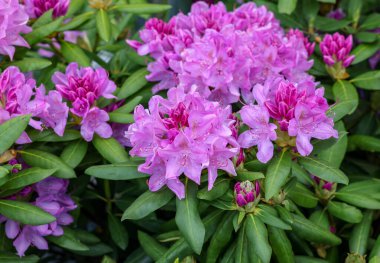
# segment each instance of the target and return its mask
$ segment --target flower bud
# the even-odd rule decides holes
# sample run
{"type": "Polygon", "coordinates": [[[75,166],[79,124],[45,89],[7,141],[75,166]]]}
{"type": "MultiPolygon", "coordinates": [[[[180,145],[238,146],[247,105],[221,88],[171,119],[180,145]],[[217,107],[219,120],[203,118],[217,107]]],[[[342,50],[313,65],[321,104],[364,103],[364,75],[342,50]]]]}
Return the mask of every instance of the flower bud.
{"type": "Polygon", "coordinates": [[[315,176],[312,176],[312,177],[316,184],[316,192],[319,197],[325,200],[327,200],[335,193],[336,189],[336,183],[329,182],[321,179],[315,176]]]}
{"type": "Polygon", "coordinates": [[[252,206],[255,201],[257,203],[259,199],[258,198],[260,194],[260,186],[258,182],[253,183],[247,180],[247,181],[242,182],[238,182],[236,183],[234,188],[235,190],[235,194],[236,202],[239,207],[244,207],[248,205],[252,206]]]}
{"type": "Polygon", "coordinates": [[[88,0],[90,6],[95,9],[106,9],[112,4],[112,0],[88,0]]]}

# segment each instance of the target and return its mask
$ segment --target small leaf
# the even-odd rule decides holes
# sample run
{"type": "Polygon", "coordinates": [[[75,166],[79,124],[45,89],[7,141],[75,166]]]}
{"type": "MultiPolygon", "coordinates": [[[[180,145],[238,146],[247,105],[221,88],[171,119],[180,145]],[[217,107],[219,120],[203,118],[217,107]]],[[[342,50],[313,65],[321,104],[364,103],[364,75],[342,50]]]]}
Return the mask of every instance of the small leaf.
{"type": "Polygon", "coordinates": [[[123,214],[122,220],[130,219],[128,220],[137,220],[143,218],[153,212],[165,205],[172,199],[174,194],[167,188],[156,192],[147,191],[141,195],[127,208],[123,214]]]}
{"type": "Polygon", "coordinates": [[[258,256],[262,262],[270,262],[272,251],[272,249],[268,241],[268,233],[265,225],[258,217],[251,214],[248,214],[245,222],[246,226],[246,232],[247,238],[249,242],[249,249],[254,251],[258,256]]]}
{"type": "Polygon", "coordinates": [[[0,154],[3,153],[11,147],[14,142],[18,139],[29,123],[30,118],[29,114],[24,116],[19,116],[11,119],[5,122],[0,125],[0,154]]]}
{"type": "Polygon", "coordinates": [[[330,214],[340,219],[350,223],[359,223],[362,219],[363,216],[360,210],[355,207],[348,205],[345,203],[333,201],[329,201],[327,208],[330,214]]]}
{"type": "Polygon", "coordinates": [[[380,78],[380,70],[373,70],[375,71],[370,71],[362,74],[356,77],[349,82],[353,83],[356,86],[366,90],[380,90],[380,84],[379,86],[380,78]]]}
{"type": "Polygon", "coordinates": [[[367,249],[367,245],[370,234],[371,226],[373,218],[373,211],[366,211],[363,216],[362,221],[354,226],[353,230],[350,235],[349,242],[349,248],[351,253],[362,255],[364,256],[366,253],[367,249]]]}
{"type": "Polygon", "coordinates": [[[113,215],[109,213],[108,212],[107,218],[109,219],[107,220],[109,232],[113,241],[114,241],[116,245],[120,247],[123,251],[127,248],[128,244],[128,234],[125,228],[118,218],[117,218],[113,215]]]}
{"type": "Polygon", "coordinates": [[[301,165],[312,174],[326,181],[340,183],[344,184],[348,184],[348,178],[343,172],[336,168],[330,166],[326,161],[312,158],[308,157],[303,157],[299,159],[301,165]]]}
{"type": "Polygon", "coordinates": [[[104,41],[109,42],[111,38],[111,26],[110,19],[107,12],[103,9],[99,9],[96,16],[96,23],[98,32],[100,36],[104,41]]]}
{"type": "Polygon", "coordinates": [[[168,249],[167,248],[163,246],[152,237],[145,233],[140,231],[138,231],[138,239],[140,243],[140,244],[144,250],[154,261],[158,261],[161,257],[163,257],[166,252],[168,249]]]}
{"type": "Polygon", "coordinates": [[[137,164],[129,163],[119,163],[117,164],[104,165],[92,166],[90,167],[85,170],[85,174],[99,178],[109,180],[127,180],[143,178],[150,176],[147,174],[143,174],[137,171],[137,164]]]}
{"type": "Polygon", "coordinates": [[[128,160],[128,156],[126,151],[123,146],[121,146],[119,142],[115,139],[111,137],[111,138],[106,139],[101,137],[97,135],[95,135],[92,142],[95,147],[100,154],[108,161],[112,163],[118,163],[127,162],[128,160]]]}
{"type": "Polygon", "coordinates": [[[149,73],[146,68],[143,68],[136,71],[128,77],[126,81],[124,82],[117,95],[118,99],[124,99],[137,92],[143,88],[147,83],[146,77],[149,73]]]}
{"type": "Polygon", "coordinates": [[[265,199],[268,200],[274,196],[278,194],[281,188],[284,184],[290,172],[291,164],[291,158],[289,152],[283,151],[280,155],[272,159],[269,165],[266,176],[265,181],[265,199]]]}
{"type": "Polygon", "coordinates": [[[205,237],[205,228],[199,214],[198,207],[198,201],[196,196],[197,192],[197,187],[191,182],[187,182],[186,197],[182,200],[176,199],[176,207],[177,209],[175,219],[177,225],[179,229],[188,243],[195,253],[200,254],[201,252],[205,237]]]}
{"type": "Polygon", "coordinates": [[[50,223],[56,221],[56,218],[50,214],[46,212],[40,208],[25,202],[10,200],[0,200],[0,214],[8,218],[23,224],[34,225],[41,225],[50,223]]]}
{"type": "Polygon", "coordinates": [[[69,129],[65,130],[64,135],[62,136],[57,135],[53,130],[49,129],[47,130],[40,131],[36,130],[33,130],[28,133],[29,136],[33,142],[64,142],[76,140],[81,138],[80,132],[76,130],[71,130],[69,129]]]}

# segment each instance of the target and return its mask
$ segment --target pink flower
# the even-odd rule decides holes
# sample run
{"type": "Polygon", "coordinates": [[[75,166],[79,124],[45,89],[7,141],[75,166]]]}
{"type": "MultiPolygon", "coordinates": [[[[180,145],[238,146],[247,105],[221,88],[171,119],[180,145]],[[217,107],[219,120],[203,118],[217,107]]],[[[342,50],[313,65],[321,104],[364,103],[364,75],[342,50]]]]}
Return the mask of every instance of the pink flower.
{"type": "Polygon", "coordinates": [[[299,41],[302,41],[306,50],[307,50],[308,55],[311,56],[314,51],[315,47],[315,43],[313,42],[309,42],[308,38],[305,36],[304,36],[303,32],[297,29],[290,29],[287,35],[289,38],[294,37],[299,41]]]}
{"type": "Polygon", "coordinates": [[[53,9],[53,17],[55,18],[66,15],[67,12],[70,4],[70,0],[25,0],[25,3],[26,9],[31,18],[37,18],[43,15],[43,14],[51,9],[53,9]]]}
{"type": "Polygon", "coordinates": [[[337,32],[332,35],[326,34],[323,40],[320,44],[320,48],[323,56],[324,62],[329,66],[333,66],[336,62],[341,62],[344,67],[348,67],[352,62],[355,58],[355,56],[350,54],[352,47],[352,35],[350,35],[346,38],[342,35],[337,32]]]}
{"type": "Polygon", "coordinates": [[[166,184],[180,199],[185,197],[184,187],[179,178],[183,174],[191,180],[199,184],[202,170],[208,168],[209,189],[211,189],[217,176],[216,170],[221,169],[231,174],[236,175],[231,159],[239,152],[239,147],[230,128],[234,121],[228,117],[231,113],[231,107],[222,108],[218,103],[205,100],[196,92],[185,94],[182,88],[169,89],[167,100],[159,96],[152,97],[149,103],[149,110],[144,110],[143,106],[137,106],[134,113],[135,123],[130,126],[127,135],[132,145],[131,155],[145,158],[145,163],[139,166],[139,171],[150,174],[149,187],[151,191],[156,191],[166,184]]]}
{"type": "Polygon", "coordinates": [[[272,158],[273,154],[273,146],[272,141],[276,140],[277,136],[275,130],[277,128],[276,125],[269,123],[269,114],[266,108],[256,105],[247,105],[242,108],[240,112],[242,122],[249,126],[249,130],[242,133],[239,137],[238,142],[242,148],[249,148],[253,146],[258,146],[258,151],[257,156],[258,160],[264,163],[268,162],[272,158]]]}
{"type": "Polygon", "coordinates": [[[12,61],[15,50],[15,46],[29,47],[29,45],[20,34],[25,34],[31,32],[31,28],[27,26],[28,21],[29,17],[25,11],[24,6],[20,4],[18,0],[0,0],[0,54],[8,55],[12,61]]]}
{"type": "Polygon", "coordinates": [[[83,138],[87,141],[91,141],[95,132],[96,133],[101,137],[104,138],[108,138],[112,136],[112,130],[111,126],[106,122],[109,121],[109,117],[106,111],[100,109],[96,107],[92,107],[84,117],[81,123],[81,134],[83,138]]]}

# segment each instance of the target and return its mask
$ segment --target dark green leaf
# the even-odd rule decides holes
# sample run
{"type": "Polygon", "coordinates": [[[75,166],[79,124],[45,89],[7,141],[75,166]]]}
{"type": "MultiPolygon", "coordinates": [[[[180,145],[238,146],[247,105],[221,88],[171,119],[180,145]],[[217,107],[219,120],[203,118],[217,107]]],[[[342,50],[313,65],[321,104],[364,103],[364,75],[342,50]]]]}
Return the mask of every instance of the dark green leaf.
{"type": "Polygon", "coordinates": [[[12,175],[9,179],[1,188],[4,189],[4,190],[0,191],[0,196],[5,189],[6,190],[8,190],[22,188],[29,185],[36,183],[48,177],[53,174],[56,170],[57,169],[43,169],[35,167],[34,167],[23,170],[22,170],[17,173],[12,175]]]}
{"type": "Polygon", "coordinates": [[[51,235],[47,237],[46,238],[51,242],[63,248],[68,249],[74,251],[86,251],[90,249],[85,245],[86,244],[81,243],[75,235],[75,231],[72,230],[68,228],[64,228],[64,234],[60,236],[55,236],[51,235]]]}
{"type": "Polygon", "coordinates": [[[369,196],[365,192],[359,194],[351,192],[338,192],[334,194],[336,198],[349,204],[359,207],[369,209],[380,209],[380,201],[374,199],[369,196]]]}
{"type": "Polygon", "coordinates": [[[353,136],[349,136],[349,142],[350,146],[351,144],[355,146],[355,148],[358,148],[365,151],[374,152],[380,152],[380,139],[376,138],[372,136],[364,135],[351,135],[353,136]]]}
{"type": "Polygon", "coordinates": [[[11,119],[5,122],[0,125],[0,154],[3,153],[11,147],[14,142],[18,139],[29,123],[30,118],[29,114],[24,116],[19,116],[11,119]]]}
{"type": "Polygon", "coordinates": [[[76,141],[71,143],[66,146],[61,154],[61,159],[71,167],[74,168],[78,166],[81,162],[87,153],[88,143],[82,140],[78,140],[76,141]]]}
{"type": "Polygon", "coordinates": [[[360,29],[363,30],[369,30],[378,28],[380,23],[380,14],[378,13],[372,13],[374,14],[370,14],[363,22],[360,26],[360,29]]]}
{"type": "Polygon", "coordinates": [[[333,92],[335,99],[336,103],[328,110],[334,114],[334,120],[335,122],[339,120],[343,117],[348,114],[352,114],[356,109],[358,105],[359,101],[359,97],[355,87],[349,82],[344,80],[337,80],[333,87],[333,92]]]}
{"type": "Polygon", "coordinates": [[[291,243],[283,230],[272,226],[268,226],[268,231],[270,243],[272,247],[274,253],[279,263],[294,263],[294,256],[292,247],[291,243]]]}
{"type": "Polygon", "coordinates": [[[39,257],[35,255],[31,255],[20,257],[18,255],[14,255],[14,253],[1,252],[0,255],[0,263],[35,263],[39,262],[39,257]]]}
{"type": "Polygon", "coordinates": [[[134,116],[133,114],[125,113],[115,112],[111,112],[110,114],[109,112],[110,121],[112,122],[126,124],[133,123],[134,121],[134,116]]]}
{"type": "Polygon", "coordinates": [[[269,245],[268,238],[268,233],[265,225],[258,217],[251,214],[248,214],[245,222],[246,226],[246,233],[249,244],[248,249],[253,250],[257,254],[261,261],[265,263],[269,263],[271,258],[272,250],[271,246],[269,245]]]}
{"type": "Polygon", "coordinates": [[[108,214],[107,219],[108,224],[108,228],[112,239],[118,247],[119,246],[123,251],[127,248],[128,244],[128,234],[125,228],[118,218],[117,218],[113,215],[109,213],[108,214]]]}
{"type": "Polygon", "coordinates": [[[318,202],[318,198],[310,190],[300,183],[296,183],[288,192],[287,190],[287,197],[288,197],[294,202],[298,205],[304,207],[309,208],[313,208],[317,206],[318,202]]]}
{"type": "Polygon", "coordinates": [[[292,230],[291,229],[290,225],[289,225],[279,218],[278,217],[277,215],[273,215],[268,211],[268,207],[264,205],[259,205],[258,208],[260,209],[256,215],[261,221],[267,225],[270,225],[280,229],[288,230],[292,230]]]}
{"type": "Polygon", "coordinates": [[[103,179],[110,180],[128,180],[148,177],[150,175],[144,174],[143,174],[137,171],[137,166],[139,165],[132,163],[121,163],[117,164],[101,165],[96,166],[92,166],[86,169],[85,173],[92,176],[103,179]]]}
{"type": "Polygon", "coordinates": [[[123,146],[121,146],[119,142],[115,139],[111,137],[111,138],[106,139],[101,137],[97,135],[95,135],[92,142],[95,147],[100,154],[108,161],[112,163],[118,163],[127,162],[128,160],[128,156],[126,151],[123,146]]]}
{"type": "Polygon", "coordinates": [[[152,237],[145,233],[140,231],[138,231],[138,239],[140,243],[140,244],[144,250],[154,261],[158,261],[161,257],[163,257],[166,252],[168,249],[167,248],[163,246],[152,237]]]}
{"type": "Polygon", "coordinates": [[[365,256],[367,249],[367,245],[370,233],[373,216],[373,211],[366,211],[363,216],[363,217],[362,221],[358,224],[354,226],[352,233],[350,235],[349,244],[350,252],[353,253],[365,256]]]}
{"type": "Polygon", "coordinates": [[[329,201],[327,208],[330,214],[340,219],[350,223],[359,223],[362,219],[363,216],[360,210],[355,207],[346,204],[341,202],[329,201]]]}
{"type": "Polygon", "coordinates": [[[208,191],[208,187],[206,187],[202,189],[198,192],[197,197],[200,199],[211,201],[216,199],[220,197],[225,194],[228,189],[230,184],[230,180],[228,179],[223,178],[223,179],[216,180],[212,189],[208,191]]]}

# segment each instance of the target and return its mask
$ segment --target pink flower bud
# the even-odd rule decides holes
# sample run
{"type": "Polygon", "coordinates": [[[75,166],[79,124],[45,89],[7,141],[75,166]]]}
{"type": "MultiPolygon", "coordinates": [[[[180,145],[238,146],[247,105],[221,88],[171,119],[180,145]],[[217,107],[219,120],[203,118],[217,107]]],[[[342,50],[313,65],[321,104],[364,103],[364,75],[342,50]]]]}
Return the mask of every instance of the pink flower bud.
{"type": "Polygon", "coordinates": [[[327,34],[324,38],[320,45],[320,48],[323,56],[324,62],[329,66],[333,66],[335,63],[342,62],[344,67],[348,67],[354,59],[353,55],[350,56],[350,52],[352,48],[352,35],[350,35],[346,38],[342,35],[338,33],[334,33],[333,35],[327,34]]]}
{"type": "Polygon", "coordinates": [[[241,182],[237,182],[234,187],[235,191],[236,201],[237,205],[241,207],[245,206],[250,203],[254,202],[259,195],[260,193],[260,186],[258,182],[253,183],[247,180],[248,181],[241,182]]]}

